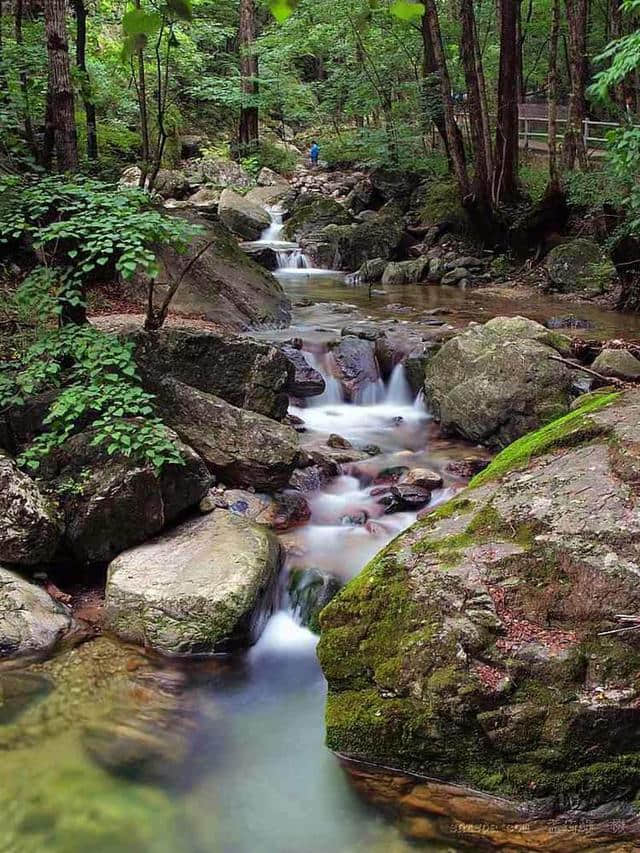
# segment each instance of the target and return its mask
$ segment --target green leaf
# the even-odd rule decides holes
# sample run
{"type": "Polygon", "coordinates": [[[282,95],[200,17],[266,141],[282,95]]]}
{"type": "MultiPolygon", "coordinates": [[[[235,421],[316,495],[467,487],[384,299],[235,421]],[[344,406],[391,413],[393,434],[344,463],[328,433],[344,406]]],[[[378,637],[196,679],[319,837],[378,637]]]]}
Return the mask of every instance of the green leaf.
{"type": "Polygon", "coordinates": [[[126,12],[122,22],[123,30],[126,35],[134,37],[151,35],[157,31],[161,25],[161,17],[158,13],[152,12],[148,12],[140,8],[134,8],[126,12]]]}
{"type": "Polygon", "coordinates": [[[294,8],[297,4],[297,0],[269,0],[269,8],[274,18],[281,23],[287,19],[293,12],[294,8]]]}
{"type": "Polygon", "coordinates": [[[419,2],[412,2],[412,0],[394,0],[390,7],[391,14],[401,20],[408,21],[412,21],[423,16],[425,9],[424,5],[419,2]]]}

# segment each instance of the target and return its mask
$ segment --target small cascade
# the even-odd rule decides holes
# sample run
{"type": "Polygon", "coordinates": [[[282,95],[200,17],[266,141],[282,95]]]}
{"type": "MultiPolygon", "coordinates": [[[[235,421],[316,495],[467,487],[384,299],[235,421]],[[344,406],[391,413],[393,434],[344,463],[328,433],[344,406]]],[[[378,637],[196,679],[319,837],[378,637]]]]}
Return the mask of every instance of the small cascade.
{"type": "Polygon", "coordinates": [[[273,244],[283,242],[282,237],[282,233],[284,226],[283,222],[284,212],[281,207],[275,206],[265,208],[271,219],[271,223],[263,232],[258,242],[273,244]]]}
{"type": "Polygon", "coordinates": [[[372,406],[380,403],[385,402],[386,391],[383,379],[379,379],[375,382],[370,382],[357,391],[352,403],[358,406],[372,406]]]}
{"type": "Polygon", "coordinates": [[[327,352],[322,359],[310,352],[304,351],[304,355],[310,365],[321,374],[325,382],[325,389],[323,393],[309,399],[309,405],[313,407],[317,407],[344,403],[345,399],[341,383],[332,373],[327,363],[330,356],[327,352]]]}
{"type": "Polygon", "coordinates": [[[404,365],[399,362],[393,369],[386,392],[385,403],[396,404],[403,406],[414,404],[414,396],[408,382],[404,365]]]}

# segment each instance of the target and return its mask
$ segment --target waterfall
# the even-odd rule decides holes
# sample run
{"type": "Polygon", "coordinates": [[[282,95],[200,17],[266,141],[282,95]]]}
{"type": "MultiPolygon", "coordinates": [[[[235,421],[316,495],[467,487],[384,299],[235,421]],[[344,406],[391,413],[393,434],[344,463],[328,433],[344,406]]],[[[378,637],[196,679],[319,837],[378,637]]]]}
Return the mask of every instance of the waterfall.
{"type": "Polygon", "coordinates": [[[385,401],[385,386],[381,378],[374,382],[370,382],[358,390],[352,402],[356,405],[363,406],[371,406],[385,401]]]}
{"type": "Polygon", "coordinates": [[[326,362],[331,356],[327,353],[323,359],[308,351],[304,351],[303,353],[309,365],[319,372],[322,376],[325,382],[325,389],[322,394],[309,398],[309,406],[316,407],[343,403],[345,400],[341,382],[333,375],[326,362]]]}
{"type": "Polygon", "coordinates": [[[398,363],[393,369],[386,392],[385,402],[401,405],[412,405],[414,402],[414,396],[409,385],[406,375],[404,364],[398,363]]]}

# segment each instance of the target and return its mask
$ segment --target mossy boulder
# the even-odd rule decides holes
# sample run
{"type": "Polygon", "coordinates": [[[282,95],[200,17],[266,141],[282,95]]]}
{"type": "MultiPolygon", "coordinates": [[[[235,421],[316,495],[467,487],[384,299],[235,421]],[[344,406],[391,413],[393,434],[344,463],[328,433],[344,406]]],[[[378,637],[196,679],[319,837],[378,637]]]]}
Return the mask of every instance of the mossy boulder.
{"type": "Polygon", "coordinates": [[[548,275],[550,289],[562,292],[578,292],[594,296],[611,290],[617,279],[616,270],[610,257],[594,241],[584,238],[579,238],[555,247],[548,255],[544,264],[548,275]]]}
{"type": "Polygon", "coordinates": [[[444,225],[450,230],[461,235],[468,235],[471,230],[470,220],[463,206],[457,187],[452,179],[440,179],[429,184],[425,187],[421,195],[422,206],[419,210],[419,219],[423,224],[444,225]]]}
{"type": "Polygon", "coordinates": [[[209,515],[185,523],[161,537],[123,554],[109,565],[105,597],[105,620],[111,631],[128,640],[169,655],[207,654],[248,646],[258,638],[265,613],[270,610],[280,561],[280,547],[276,538],[268,530],[220,508],[209,515]]]}
{"type": "Polygon", "coordinates": [[[227,187],[221,194],[218,206],[218,215],[220,219],[229,229],[232,233],[246,240],[258,240],[262,233],[269,225],[271,220],[268,213],[262,205],[236,192],[227,187]]]}
{"type": "Polygon", "coordinates": [[[565,365],[551,359],[558,347],[563,348],[567,338],[523,317],[497,317],[483,325],[472,325],[464,332],[448,340],[425,365],[425,399],[444,430],[490,446],[504,446],[522,435],[569,410],[572,379],[571,372],[565,365]]]}
{"type": "Polygon", "coordinates": [[[300,242],[305,252],[311,256],[315,262],[324,267],[351,271],[360,269],[371,258],[380,258],[386,260],[396,256],[403,238],[404,230],[401,211],[394,206],[376,215],[366,222],[344,225],[329,225],[319,231],[301,237],[300,242]]]}
{"type": "Polygon", "coordinates": [[[382,278],[382,285],[397,285],[418,283],[426,279],[429,268],[429,259],[424,257],[414,260],[391,262],[386,265],[382,278]]]}
{"type": "Polygon", "coordinates": [[[604,348],[599,354],[593,363],[592,368],[605,376],[617,378],[625,380],[637,380],[640,376],[640,360],[626,350],[604,348]]]}
{"type": "Polygon", "coordinates": [[[640,515],[635,485],[638,468],[628,463],[631,456],[640,464],[634,426],[640,414],[640,393],[590,397],[574,413],[576,420],[558,427],[552,442],[546,428],[527,437],[528,451],[498,456],[491,476],[479,477],[468,490],[432,512],[393,542],[332,600],[320,617],[322,633],[318,653],[329,687],[326,723],[328,746],[342,754],[513,798],[548,815],[606,807],[627,817],[636,809],[640,782],[640,653],[635,632],[606,635],[619,625],[616,613],[635,613],[640,605],[636,576],[640,568],[640,515]]]}
{"type": "Polygon", "coordinates": [[[328,225],[346,225],[353,222],[353,218],[345,207],[333,199],[311,193],[307,193],[300,196],[292,211],[290,218],[286,221],[283,234],[287,240],[299,240],[303,237],[315,234],[328,225]]]}

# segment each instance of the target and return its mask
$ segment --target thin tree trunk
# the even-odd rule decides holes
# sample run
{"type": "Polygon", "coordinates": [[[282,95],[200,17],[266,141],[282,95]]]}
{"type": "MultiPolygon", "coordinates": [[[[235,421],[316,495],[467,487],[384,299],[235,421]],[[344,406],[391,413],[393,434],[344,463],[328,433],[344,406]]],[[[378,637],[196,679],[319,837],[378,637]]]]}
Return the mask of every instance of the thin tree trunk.
{"type": "Polygon", "coordinates": [[[454,109],[451,94],[451,84],[443,48],[437,9],[434,0],[425,0],[425,16],[434,59],[434,64],[439,78],[445,126],[453,170],[462,200],[466,199],[470,191],[469,179],[465,155],[461,135],[456,123],[454,109]]]}
{"type": "Polygon", "coordinates": [[[76,62],[80,75],[80,90],[86,117],[87,149],[88,160],[98,160],[98,145],[96,111],[92,100],[90,79],[86,65],[86,24],[87,14],[84,0],[74,0],[74,8],[76,16],[76,62]]]}
{"type": "Polygon", "coordinates": [[[460,47],[462,64],[464,69],[468,101],[470,133],[474,154],[474,167],[473,191],[477,205],[485,207],[489,205],[491,196],[490,187],[491,175],[488,169],[492,157],[485,149],[485,135],[484,130],[486,123],[483,117],[483,102],[479,84],[477,54],[475,41],[476,29],[472,0],[460,0],[459,5],[461,24],[461,40],[460,47]]]}
{"type": "MultiPolygon", "coordinates": [[[[615,40],[620,39],[625,33],[625,28],[623,19],[621,6],[619,0],[611,0],[609,20],[610,24],[610,39],[615,40]]],[[[615,86],[614,93],[614,99],[619,109],[623,112],[627,112],[627,105],[631,103],[633,99],[632,94],[632,87],[628,76],[615,86]]]]}
{"type": "Polygon", "coordinates": [[[425,127],[430,120],[434,124],[442,140],[447,158],[451,166],[451,159],[441,95],[437,81],[437,67],[434,56],[429,31],[426,10],[421,19],[421,31],[423,51],[421,94],[425,127]],[[438,89],[437,95],[432,89],[434,81],[438,89]]]}
{"type": "Polygon", "coordinates": [[[162,64],[161,49],[165,26],[163,22],[156,42],[155,49],[157,78],[156,83],[156,104],[157,112],[156,119],[158,127],[158,135],[153,163],[147,185],[149,191],[153,190],[161,165],[168,136],[165,125],[166,108],[168,93],[170,57],[171,46],[173,38],[173,29],[170,25],[166,38],[166,48],[164,70],[162,64]]]}
{"type": "Polygon", "coordinates": [[[474,17],[475,37],[474,41],[476,50],[475,54],[478,83],[482,107],[482,116],[485,154],[487,158],[487,171],[489,175],[493,175],[493,158],[490,123],[484,71],[482,59],[482,53],[478,35],[477,22],[474,17]]]}
{"type": "Polygon", "coordinates": [[[499,68],[495,163],[493,185],[493,200],[495,204],[515,197],[518,192],[518,80],[515,71],[517,59],[517,17],[516,0],[500,0],[500,59],[499,68]]]}
{"type": "Polygon", "coordinates": [[[65,0],[45,0],[44,6],[48,59],[48,84],[53,125],[57,167],[59,171],[70,171],[78,168],[78,153],[74,109],[74,98],[71,80],[68,43],[65,16],[65,0]]]}
{"type": "Polygon", "coordinates": [[[565,0],[567,13],[569,66],[571,87],[567,120],[563,148],[563,166],[568,169],[573,169],[577,160],[581,168],[586,169],[587,165],[586,154],[583,138],[583,125],[586,115],[585,89],[586,85],[586,58],[587,0],[565,0]]]}
{"type": "Polygon", "coordinates": [[[552,0],[552,16],[550,36],[548,78],[548,138],[549,160],[549,189],[558,190],[560,185],[557,163],[557,69],[559,22],[559,0],[552,0]]]}
{"type": "Polygon", "coordinates": [[[257,144],[259,136],[259,112],[255,100],[258,94],[258,61],[255,50],[256,25],[254,0],[240,0],[239,44],[240,54],[240,69],[242,84],[242,90],[247,102],[242,104],[240,111],[238,137],[240,151],[250,149],[257,144]]]}
{"type": "MultiPolygon", "coordinates": [[[[132,60],[133,75],[136,82],[136,90],[139,108],[140,120],[142,157],[140,170],[139,187],[144,189],[151,164],[150,138],[147,103],[146,81],[144,59],[144,49],[141,43],[136,50],[137,74],[132,60]]],[[[137,9],[141,9],[141,0],[133,0],[137,9]]]]}
{"type": "MultiPolygon", "coordinates": [[[[36,162],[40,159],[37,145],[35,139],[30,111],[28,84],[28,76],[26,70],[21,70],[19,76],[19,81],[21,93],[23,109],[23,123],[26,142],[36,162]]],[[[16,44],[20,50],[23,44],[22,24],[23,18],[23,0],[15,0],[14,32],[16,44]]]]}

